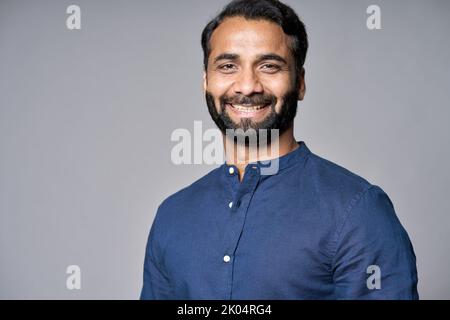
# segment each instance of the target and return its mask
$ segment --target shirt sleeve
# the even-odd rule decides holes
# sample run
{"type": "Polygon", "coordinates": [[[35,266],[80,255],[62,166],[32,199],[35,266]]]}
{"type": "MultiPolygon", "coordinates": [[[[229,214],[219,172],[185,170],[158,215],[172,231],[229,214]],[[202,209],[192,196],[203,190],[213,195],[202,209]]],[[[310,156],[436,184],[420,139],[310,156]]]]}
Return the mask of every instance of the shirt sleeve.
{"type": "Polygon", "coordinates": [[[143,277],[143,285],[140,296],[140,300],[165,300],[172,299],[172,290],[169,278],[164,270],[163,265],[159,256],[160,248],[158,244],[159,240],[158,212],[154,220],[149,234],[145,253],[143,277]]]}
{"type": "Polygon", "coordinates": [[[335,294],[337,299],[418,299],[417,284],[416,258],[409,237],[396,216],[393,205],[386,193],[377,186],[372,186],[354,199],[350,206],[344,221],[336,236],[336,247],[333,263],[333,279],[335,286],[335,294]]]}

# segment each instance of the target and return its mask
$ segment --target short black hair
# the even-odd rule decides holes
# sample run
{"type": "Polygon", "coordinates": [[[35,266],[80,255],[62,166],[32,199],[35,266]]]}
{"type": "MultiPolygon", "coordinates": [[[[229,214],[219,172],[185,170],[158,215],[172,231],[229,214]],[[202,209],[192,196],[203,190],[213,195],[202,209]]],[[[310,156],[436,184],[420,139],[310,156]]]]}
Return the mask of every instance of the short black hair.
{"type": "Polygon", "coordinates": [[[232,17],[243,17],[250,20],[265,20],[273,22],[280,26],[285,34],[291,36],[291,48],[293,56],[295,60],[297,74],[300,72],[304,64],[308,47],[308,40],[306,30],[304,25],[297,15],[294,10],[285,4],[277,0],[234,0],[229,3],[220,13],[207,24],[202,33],[201,40],[204,56],[203,62],[205,72],[207,69],[209,56],[211,51],[210,44],[210,39],[214,30],[222,23],[225,18],[232,17]]]}

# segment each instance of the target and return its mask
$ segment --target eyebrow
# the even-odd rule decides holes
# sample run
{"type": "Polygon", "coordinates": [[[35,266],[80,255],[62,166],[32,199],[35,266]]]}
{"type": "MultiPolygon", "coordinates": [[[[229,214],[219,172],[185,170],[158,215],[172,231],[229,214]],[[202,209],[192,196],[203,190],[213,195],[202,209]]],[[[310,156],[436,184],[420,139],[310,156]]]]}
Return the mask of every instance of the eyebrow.
{"type": "MultiPolygon", "coordinates": [[[[258,63],[265,60],[272,60],[280,62],[286,64],[288,64],[286,60],[284,58],[277,54],[271,53],[267,53],[269,54],[262,54],[257,56],[257,63],[258,63]]],[[[214,59],[214,63],[216,63],[221,60],[230,60],[235,61],[239,59],[239,55],[238,54],[228,53],[223,53],[219,55],[214,59]]]]}
{"type": "Polygon", "coordinates": [[[216,63],[221,60],[232,60],[234,61],[239,59],[239,55],[237,54],[227,53],[223,53],[219,55],[214,59],[214,63],[216,63]]]}
{"type": "Polygon", "coordinates": [[[257,57],[257,62],[260,62],[266,60],[272,60],[280,62],[286,64],[288,64],[286,60],[284,58],[277,54],[271,53],[267,54],[265,54],[259,55],[257,57]]]}

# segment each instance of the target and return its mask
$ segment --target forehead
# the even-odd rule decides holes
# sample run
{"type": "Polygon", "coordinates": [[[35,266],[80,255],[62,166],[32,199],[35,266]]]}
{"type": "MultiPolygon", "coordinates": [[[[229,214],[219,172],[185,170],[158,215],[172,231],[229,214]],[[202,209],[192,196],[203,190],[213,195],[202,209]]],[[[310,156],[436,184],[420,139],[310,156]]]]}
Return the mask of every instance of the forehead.
{"type": "Polygon", "coordinates": [[[214,57],[225,52],[238,54],[242,56],[251,55],[257,55],[263,53],[275,53],[285,57],[287,61],[290,56],[289,46],[290,38],[285,34],[280,26],[275,23],[265,20],[248,20],[242,17],[234,17],[230,18],[226,18],[214,31],[211,37],[210,42],[211,50],[210,57],[214,57]]]}

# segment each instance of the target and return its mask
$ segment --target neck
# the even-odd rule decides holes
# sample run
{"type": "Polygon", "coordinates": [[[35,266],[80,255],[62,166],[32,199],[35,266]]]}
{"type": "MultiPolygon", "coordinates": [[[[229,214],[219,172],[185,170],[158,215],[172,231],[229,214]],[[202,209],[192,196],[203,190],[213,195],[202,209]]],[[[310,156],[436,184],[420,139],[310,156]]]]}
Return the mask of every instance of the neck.
{"type": "Polygon", "coordinates": [[[236,166],[239,172],[239,179],[242,180],[247,165],[253,162],[274,159],[285,155],[293,151],[299,147],[293,133],[293,124],[278,138],[278,145],[276,142],[272,142],[270,146],[252,146],[240,145],[238,146],[236,142],[228,140],[228,139],[224,134],[223,138],[227,164],[236,166]]]}

